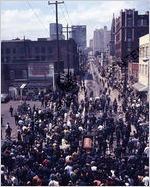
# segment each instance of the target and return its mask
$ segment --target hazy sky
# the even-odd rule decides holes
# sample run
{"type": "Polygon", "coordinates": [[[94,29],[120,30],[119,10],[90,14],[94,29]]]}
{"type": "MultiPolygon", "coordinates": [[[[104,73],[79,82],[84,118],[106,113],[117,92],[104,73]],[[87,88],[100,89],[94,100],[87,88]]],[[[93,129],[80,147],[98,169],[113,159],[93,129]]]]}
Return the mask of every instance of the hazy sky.
{"type": "MultiPolygon", "coordinates": [[[[1,39],[4,40],[9,39],[13,39],[17,37],[22,38],[25,36],[30,39],[35,40],[40,37],[49,37],[49,23],[55,22],[55,5],[48,5],[48,1],[21,1],[23,2],[16,1],[12,1],[4,2],[4,0],[1,4],[1,39]]],[[[87,25],[87,40],[88,40],[87,44],[89,44],[89,39],[93,38],[93,31],[97,28],[102,28],[106,25],[110,29],[113,12],[117,17],[119,14],[121,9],[135,8],[137,10],[141,13],[149,10],[149,1],[137,1],[132,1],[74,1],[64,1],[64,4],[59,5],[59,23],[62,23],[65,27],[68,22],[69,26],[81,24],[87,25]]]]}

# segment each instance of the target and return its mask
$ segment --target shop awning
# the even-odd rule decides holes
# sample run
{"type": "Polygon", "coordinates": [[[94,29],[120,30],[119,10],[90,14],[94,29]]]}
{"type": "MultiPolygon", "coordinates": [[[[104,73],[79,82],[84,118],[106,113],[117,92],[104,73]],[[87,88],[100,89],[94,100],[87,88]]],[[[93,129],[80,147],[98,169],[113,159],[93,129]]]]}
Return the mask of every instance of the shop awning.
{"type": "Polygon", "coordinates": [[[140,83],[135,83],[133,86],[133,88],[140,92],[144,92],[148,91],[148,87],[140,83]]]}

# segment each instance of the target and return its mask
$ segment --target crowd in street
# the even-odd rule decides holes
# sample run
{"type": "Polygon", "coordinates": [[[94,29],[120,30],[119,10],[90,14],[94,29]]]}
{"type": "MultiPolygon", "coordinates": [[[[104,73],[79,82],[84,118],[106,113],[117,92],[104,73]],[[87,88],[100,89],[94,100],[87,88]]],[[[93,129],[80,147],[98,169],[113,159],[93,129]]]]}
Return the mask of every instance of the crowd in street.
{"type": "MultiPolygon", "coordinates": [[[[42,100],[41,103],[42,107],[38,109],[35,105],[32,109],[29,105],[25,113],[13,113],[11,108],[10,115],[14,116],[17,127],[18,125],[17,139],[14,141],[6,141],[2,147],[1,158],[1,185],[4,186],[67,186],[130,186],[149,186],[149,137],[148,126],[143,126],[149,121],[148,110],[149,106],[147,102],[141,99],[138,95],[134,94],[132,89],[127,90],[123,95],[119,96],[112,101],[109,94],[112,90],[112,85],[100,78],[103,85],[98,99],[85,97],[83,101],[79,101],[79,97],[82,87],[74,92],[69,92],[65,94],[56,92],[49,97],[46,101],[42,100]],[[119,102],[120,97],[122,101],[120,106],[119,102]],[[133,125],[135,129],[131,134],[133,125]],[[89,138],[92,143],[90,145],[89,138]],[[85,142],[85,137],[88,142],[85,142]],[[86,148],[85,144],[88,144],[86,148]]],[[[11,139],[11,124],[7,123],[6,135],[11,139]]]]}

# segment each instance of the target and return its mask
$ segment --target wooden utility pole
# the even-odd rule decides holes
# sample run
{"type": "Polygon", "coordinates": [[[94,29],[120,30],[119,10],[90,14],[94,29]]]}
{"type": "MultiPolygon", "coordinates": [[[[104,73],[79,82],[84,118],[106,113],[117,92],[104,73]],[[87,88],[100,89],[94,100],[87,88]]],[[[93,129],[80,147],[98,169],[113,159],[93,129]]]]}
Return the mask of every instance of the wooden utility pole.
{"type": "Polygon", "coordinates": [[[69,32],[72,32],[68,30],[70,29],[72,28],[70,26],[69,28],[67,23],[67,26],[67,27],[62,27],[66,29],[67,29],[67,31],[63,31],[63,32],[67,32],[67,60],[68,74],[68,79],[69,77],[69,71],[70,67],[69,58],[69,35],[68,37],[69,32]]]}
{"type": "Polygon", "coordinates": [[[59,69],[60,65],[60,55],[59,40],[58,25],[58,4],[63,4],[64,2],[65,1],[60,2],[56,1],[54,3],[50,3],[50,1],[48,1],[48,5],[55,5],[56,11],[56,27],[57,41],[57,61],[56,68],[59,74],[60,72],[60,67],[59,69]]]}

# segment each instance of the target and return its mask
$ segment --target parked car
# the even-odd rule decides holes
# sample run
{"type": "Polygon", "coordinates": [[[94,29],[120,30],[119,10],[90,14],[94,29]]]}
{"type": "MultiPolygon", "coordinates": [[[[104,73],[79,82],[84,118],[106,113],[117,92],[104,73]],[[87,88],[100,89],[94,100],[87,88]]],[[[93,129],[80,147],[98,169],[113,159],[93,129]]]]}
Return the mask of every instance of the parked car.
{"type": "Polygon", "coordinates": [[[7,103],[10,99],[9,95],[7,94],[1,94],[1,103],[7,103]]]}

